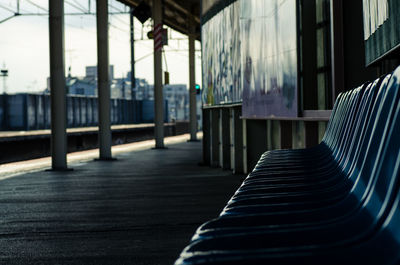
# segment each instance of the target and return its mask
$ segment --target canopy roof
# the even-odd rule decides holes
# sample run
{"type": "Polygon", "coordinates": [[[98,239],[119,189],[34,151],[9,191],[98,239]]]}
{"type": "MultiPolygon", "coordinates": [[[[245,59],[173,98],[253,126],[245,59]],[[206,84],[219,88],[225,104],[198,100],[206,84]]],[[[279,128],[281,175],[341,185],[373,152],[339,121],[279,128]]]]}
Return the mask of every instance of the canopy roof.
{"type": "MultiPolygon", "coordinates": [[[[163,23],[168,26],[184,34],[189,34],[189,18],[193,15],[195,30],[196,38],[200,40],[200,0],[163,0],[164,6],[163,23]]],[[[152,8],[152,0],[119,0],[120,2],[125,4],[134,8],[140,4],[143,1],[147,3],[152,8]]]]}

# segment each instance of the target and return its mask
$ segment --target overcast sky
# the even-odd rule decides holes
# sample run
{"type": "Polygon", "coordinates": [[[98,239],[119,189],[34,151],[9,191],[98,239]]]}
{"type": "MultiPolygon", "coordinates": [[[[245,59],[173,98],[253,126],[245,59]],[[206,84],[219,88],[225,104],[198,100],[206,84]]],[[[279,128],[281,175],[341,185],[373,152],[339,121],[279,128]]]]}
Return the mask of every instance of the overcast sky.
{"type": "MultiPolygon", "coordinates": [[[[6,80],[8,93],[41,91],[46,88],[46,79],[49,75],[49,49],[48,26],[48,16],[18,16],[0,24],[0,67],[6,66],[9,71],[9,76],[6,80]]],[[[96,34],[96,21],[94,15],[84,15],[80,16],[65,16],[65,52],[66,74],[70,65],[72,76],[84,76],[86,65],[97,65],[96,34]]],[[[130,69],[129,14],[110,15],[110,64],[114,65],[114,77],[124,77],[130,69]]],[[[169,40],[169,46],[165,47],[167,58],[163,58],[164,70],[166,60],[171,84],[188,84],[188,44],[186,36],[172,31],[171,38],[180,40],[169,40]]],[[[153,59],[151,55],[153,50],[153,44],[151,40],[147,40],[148,25],[143,28],[140,22],[135,19],[135,37],[138,41],[135,46],[136,58],[136,77],[148,79],[149,83],[153,83],[153,59]]],[[[0,0],[0,21],[13,14],[4,8],[15,10],[17,0],[0,0]]],[[[43,13],[44,11],[25,0],[20,0],[21,13],[43,13]]],[[[196,41],[196,83],[201,83],[200,44],[196,41]]],[[[109,0],[110,6],[110,11],[124,10],[124,6],[115,0],[109,0]]],[[[47,9],[48,0],[29,0],[39,6],[47,9]]],[[[66,3],[64,12],[80,12],[76,8],[66,3]]],[[[86,2],[83,7],[87,7],[87,1],[81,1],[67,0],[73,4],[86,2]]],[[[0,92],[3,92],[3,79],[0,83],[0,92]]],[[[95,1],[92,1],[92,10],[95,10],[95,1]]]]}

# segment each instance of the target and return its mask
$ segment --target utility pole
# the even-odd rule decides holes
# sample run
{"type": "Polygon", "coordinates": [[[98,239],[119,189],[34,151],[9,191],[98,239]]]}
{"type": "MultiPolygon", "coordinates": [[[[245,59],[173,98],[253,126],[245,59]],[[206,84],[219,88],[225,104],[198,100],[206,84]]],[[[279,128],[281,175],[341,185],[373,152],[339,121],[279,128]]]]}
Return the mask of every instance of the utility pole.
{"type": "Polygon", "coordinates": [[[134,46],[135,42],[134,33],[134,16],[133,14],[134,10],[131,6],[130,11],[130,31],[131,51],[131,96],[132,100],[135,100],[136,98],[135,91],[136,87],[135,76],[135,53],[134,46]]]}
{"type": "Polygon", "coordinates": [[[153,0],[153,16],[154,26],[153,30],[154,34],[154,104],[155,114],[154,118],[155,122],[155,142],[156,140],[155,148],[160,149],[164,148],[164,105],[163,96],[162,73],[162,30],[163,26],[162,21],[163,0],[153,0]]]}
{"type": "Polygon", "coordinates": [[[3,94],[7,94],[6,78],[8,75],[8,71],[5,67],[5,66],[4,64],[3,69],[1,69],[1,73],[0,76],[4,77],[3,78],[3,94]]]}

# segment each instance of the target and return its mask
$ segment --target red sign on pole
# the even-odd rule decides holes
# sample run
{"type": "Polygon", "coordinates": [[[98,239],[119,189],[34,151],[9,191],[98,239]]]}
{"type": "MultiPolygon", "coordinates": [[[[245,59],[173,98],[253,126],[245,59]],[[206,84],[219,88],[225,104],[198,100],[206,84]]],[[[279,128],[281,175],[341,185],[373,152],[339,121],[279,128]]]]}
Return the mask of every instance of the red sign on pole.
{"type": "Polygon", "coordinates": [[[163,44],[162,37],[162,32],[163,34],[162,27],[162,23],[155,25],[154,30],[154,51],[161,51],[162,49],[163,44]]]}

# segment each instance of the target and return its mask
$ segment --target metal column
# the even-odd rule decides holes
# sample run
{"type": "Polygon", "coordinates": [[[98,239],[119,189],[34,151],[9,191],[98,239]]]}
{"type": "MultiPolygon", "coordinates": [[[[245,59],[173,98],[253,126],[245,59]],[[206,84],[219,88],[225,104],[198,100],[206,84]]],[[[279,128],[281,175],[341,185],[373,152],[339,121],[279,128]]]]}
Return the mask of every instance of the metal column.
{"type": "Polygon", "coordinates": [[[220,158],[221,164],[220,166],[224,169],[231,169],[231,159],[230,132],[230,112],[228,108],[221,108],[220,111],[220,140],[221,156],[220,158]]]}
{"type": "Polygon", "coordinates": [[[155,124],[155,148],[164,148],[164,109],[162,79],[162,0],[153,0],[153,6],[154,36],[154,100],[155,118],[154,116],[155,124]]]}
{"type": "Polygon", "coordinates": [[[190,24],[189,45],[189,95],[190,117],[190,141],[197,141],[197,112],[196,114],[197,108],[196,96],[195,79],[195,38],[193,24],[193,17],[190,17],[189,26],[190,24]]]}
{"type": "Polygon", "coordinates": [[[343,0],[331,0],[331,15],[330,13],[331,21],[331,55],[332,61],[331,65],[332,77],[332,105],[334,105],[336,99],[339,93],[345,90],[344,71],[345,66],[344,61],[344,46],[343,33],[344,29],[343,20],[343,0]]]}
{"type": "Polygon", "coordinates": [[[134,29],[134,18],[133,14],[134,10],[132,7],[130,10],[130,42],[131,48],[131,96],[132,100],[135,100],[136,99],[135,90],[136,86],[135,77],[135,48],[134,29]]]}
{"type": "Polygon", "coordinates": [[[98,64],[97,68],[98,72],[98,92],[99,134],[99,142],[100,160],[108,160],[112,159],[111,148],[111,140],[112,142],[111,133],[110,110],[110,93],[109,70],[109,59],[108,36],[108,0],[97,0],[96,4],[97,16],[97,42],[98,64]]]}
{"type": "Polygon", "coordinates": [[[67,146],[66,123],[66,101],[65,78],[64,51],[64,1],[55,1],[49,0],[49,31],[50,53],[50,70],[51,116],[51,144],[52,166],[52,170],[67,170],[67,146]]]}

